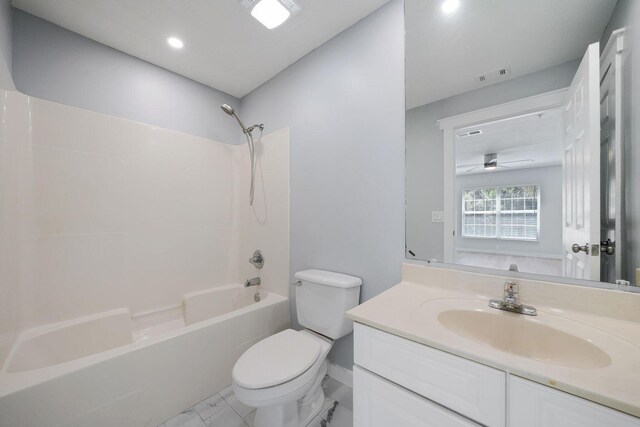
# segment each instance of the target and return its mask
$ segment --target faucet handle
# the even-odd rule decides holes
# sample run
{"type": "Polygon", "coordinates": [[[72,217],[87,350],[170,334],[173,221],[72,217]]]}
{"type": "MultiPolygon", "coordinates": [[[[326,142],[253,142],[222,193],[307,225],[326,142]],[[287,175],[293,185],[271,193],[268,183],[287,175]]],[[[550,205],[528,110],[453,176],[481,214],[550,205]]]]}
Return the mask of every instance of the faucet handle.
{"type": "Polygon", "coordinates": [[[264,257],[261,251],[259,250],[255,250],[251,258],[249,258],[249,262],[259,269],[263,267],[264,263],[264,257]]]}
{"type": "Polygon", "coordinates": [[[506,281],[504,285],[504,289],[505,293],[516,294],[520,293],[519,292],[519,288],[516,282],[514,281],[506,281]]]}

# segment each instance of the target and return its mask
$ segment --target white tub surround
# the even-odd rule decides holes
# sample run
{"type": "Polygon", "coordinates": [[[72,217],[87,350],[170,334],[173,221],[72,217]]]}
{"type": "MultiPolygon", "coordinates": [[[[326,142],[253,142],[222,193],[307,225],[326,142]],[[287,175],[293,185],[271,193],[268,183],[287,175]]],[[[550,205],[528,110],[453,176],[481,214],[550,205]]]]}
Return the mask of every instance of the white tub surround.
{"type": "Polygon", "coordinates": [[[289,326],[289,130],[266,127],[264,137],[257,143],[258,163],[254,208],[248,209],[248,155],[246,145],[232,145],[9,92],[0,92],[0,398],[0,426],[144,426],[158,424],[229,385],[233,363],[252,344],[289,326]],[[266,261],[262,270],[246,262],[256,249],[262,250],[266,261]],[[263,285],[244,290],[243,281],[260,276],[263,285]]]}
{"type": "Polygon", "coordinates": [[[134,315],[179,305],[184,294],[233,283],[243,283],[247,278],[261,276],[267,290],[285,296],[289,294],[289,130],[266,128],[264,137],[257,143],[258,159],[255,205],[253,211],[248,208],[248,155],[246,145],[232,145],[55,103],[13,92],[0,92],[3,124],[0,134],[2,155],[0,177],[2,203],[0,207],[0,261],[4,267],[0,287],[9,302],[18,294],[21,298],[1,313],[9,319],[0,318],[0,338],[10,324],[15,332],[126,307],[134,315]],[[246,262],[255,249],[261,249],[267,261],[261,271],[246,262]]]}
{"type": "MultiPolygon", "coordinates": [[[[518,376],[546,386],[551,392],[562,395],[551,387],[640,418],[640,294],[585,287],[515,279],[519,286],[521,303],[537,307],[538,315],[534,317],[505,312],[488,307],[488,299],[502,299],[505,277],[495,276],[408,264],[403,264],[403,282],[346,313],[355,322],[375,328],[360,326],[362,338],[371,330],[417,346],[407,354],[429,348],[434,352],[457,356],[497,372],[508,375],[513,388],[518,376]],[[520,352],[499,339],[483,340],[471,335],[465,337],[459,320],[447,318],[461,312],[475,316],[475,333],[485,333],[493,327],[490,322],[483,326],[484,316],[515,316],[509,324],[517,326],[515,331],[500,331],[506,335],[513,333],[529,335],[531,346],[520,352]],[[547,348],[553,346],[555,355],[549,359],[535,344],[544,342],[547,348]],[[546,329],[550,334],[537,334],[546,329]]],[[[356,334],[356,364],[367,358],[358,342],[358,328],[356,334]]],[[[503,418],[478,420],[486,425],[503,425],[503,418]]],[[[358,389],[356,385],[354,398],[357,399],[358,389]]]]}

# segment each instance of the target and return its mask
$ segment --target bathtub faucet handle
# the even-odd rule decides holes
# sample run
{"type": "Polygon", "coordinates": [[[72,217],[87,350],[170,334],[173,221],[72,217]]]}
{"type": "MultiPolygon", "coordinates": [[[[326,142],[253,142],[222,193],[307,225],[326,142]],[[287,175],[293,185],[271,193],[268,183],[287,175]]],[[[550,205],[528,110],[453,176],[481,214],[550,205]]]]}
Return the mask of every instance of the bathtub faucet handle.
{"type": "Polygon", "coordinates": [[[263,267],[264,263],[264,257],[261,251],[259,250],[255,250],[257,251],[254,251],[253,255],[249,260],[249,262],[257,268],[260,269],[263,267]]]}

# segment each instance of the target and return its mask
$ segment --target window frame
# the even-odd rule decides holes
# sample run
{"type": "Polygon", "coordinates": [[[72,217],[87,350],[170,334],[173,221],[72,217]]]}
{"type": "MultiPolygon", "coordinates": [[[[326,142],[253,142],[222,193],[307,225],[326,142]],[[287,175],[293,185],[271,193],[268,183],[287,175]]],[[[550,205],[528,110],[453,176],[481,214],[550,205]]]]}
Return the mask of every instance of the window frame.
{"type": "Polygon", "coordinates": [[[485,186],[462,188],[460,196],[461,204],[461,222],[460,220],[461,231],[460,236],[464,239],[493,240],[518,241],[527,242],[539,242],[540,238],[541,196],[541,189],[539,184],[510,184],[508,185],[485,186]],[[536,238],[510,237],[506,237],[500,236],[501,218],[501,197],[502,189],[510,187],[537,187],[537,212],[533,210],[515,210],[503,211],[506,213],[520,213],[524,214],[531,213],[537,213],[536,234],[536,238]],[[465,192],[481,190],[486,190],[489,189],[496,189],[496,207],[495,211],[479,211],[479,212],[495,214],[496,218],[495,229],[496,231],[495,236],[479,236],[465,235],[465,213],[476,213],[472,211],[467,212],[465,208],[465,192]]]}

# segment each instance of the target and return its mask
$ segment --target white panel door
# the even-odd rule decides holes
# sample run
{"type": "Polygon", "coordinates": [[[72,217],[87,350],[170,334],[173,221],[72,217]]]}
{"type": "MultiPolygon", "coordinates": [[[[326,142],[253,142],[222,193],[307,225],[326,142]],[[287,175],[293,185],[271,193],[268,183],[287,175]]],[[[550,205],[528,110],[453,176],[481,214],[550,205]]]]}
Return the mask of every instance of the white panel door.
{"type": "Polygon", "coordinates": [[[479,425],[407,390],[354,365],[354,427],[479,427],[479,425]]]}
{"type": "Polygon", "coordinates": [[[587,51],[568,91],[563,111],[564,131],[563,190],[563,226],[564,275],[568,277],[591,280],[600,280],[600,151],[600,107],[599,84],[599,43],[594,43],[588,47],[587,51]],[[577,244],[582,249],[576,253],[572,247],[577,244]]]}
{"type": "Polygon", "coordinates": [[[514,376],[510,376],[509,383],[509,397],[510,401],[509,412],[509,425],[514,427],[640,427],[640,419],[634,417],[560,391],[514,376]]]}

